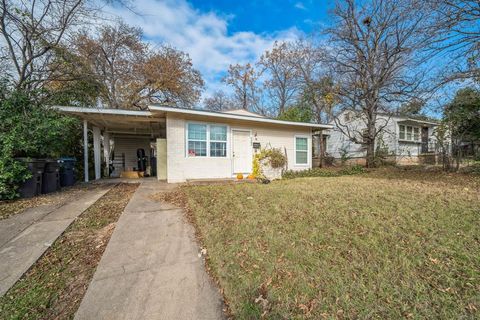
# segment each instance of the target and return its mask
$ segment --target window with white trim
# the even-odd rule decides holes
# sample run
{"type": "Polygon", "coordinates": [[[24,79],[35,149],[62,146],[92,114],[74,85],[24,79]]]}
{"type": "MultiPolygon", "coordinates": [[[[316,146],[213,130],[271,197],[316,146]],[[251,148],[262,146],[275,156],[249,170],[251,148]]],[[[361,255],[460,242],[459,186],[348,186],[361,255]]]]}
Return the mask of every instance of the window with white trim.
{"type": "Polygon", "coordinates": [[[219,125],[210,125],[210,157],[226,157],[227,151],[227,127],[219,125]]]}
{"type": "Polygon", "coordinates": [[[308,138],[306,137],[302,137],[296,136],[295,139],[295,164],[308,164],[308,138]]]}
{"type": "Polygon", "coordinates": [[[223,125],[216,125],[192,123],[187,123],[187,157],[227,157],[227,126],[223,125]]]}
{"type": "Polygon", "coordinates": [[[188,157],[205,157],[207,154],[207,125],[202,124],[198,124],[188,123],[188,157]]]}
{"type": "Polygon", "coordinates": [[[420,141],[420,128],[418,127],[402,125],[399,125],[399,140],[410,141],[420,141]]]}

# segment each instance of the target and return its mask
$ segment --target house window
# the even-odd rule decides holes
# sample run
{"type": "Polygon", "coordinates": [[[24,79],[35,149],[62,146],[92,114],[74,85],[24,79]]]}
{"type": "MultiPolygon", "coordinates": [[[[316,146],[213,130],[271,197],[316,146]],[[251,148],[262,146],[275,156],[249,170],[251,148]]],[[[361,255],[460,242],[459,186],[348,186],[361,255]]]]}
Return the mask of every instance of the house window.
{"type": "Polygon", "coordinates": [[[413,127],[413,132],[414,136],[413,134],[414,141],[419,141],[420,139],[420,129],[417,127],[413,127]]]}
{"type": "Polygon", "coordinates": [[[418,127],[407,126],[403,125],[399,125],[399,140],[410,141],[420,141],[420,128],[418,127]]]}
{"type": "Polygon", "coordinates": [[[188,157],[207,157],[207,155],[211,157],[227,157],[227,126],[219,125],[213,125],[189,123],[187,126],[187,153],[188,157]]]}
{"type": "Polygon", "coordinates": [[[308,138],[306,137],[301,137],[297,136],[296,138],[295,136],[295,164],[308,164],[308,138]]]}
{"type": "Polygon", "coordinates": [[[207,125],[199,124],[188,124],[188,156],[193,157],[205,157],[207,154],[207,125]]]}
{"type": "Polygon", "coordinates": [[[405,127],[404,125],[400,125],[399,128],[399,139],[401,140],[405,140],[405,127]]]}
{"type": "Polygon", "coordinates": [[[210,157],[226,157],[227,149],[227,126],[210,125],[210,157]]]}

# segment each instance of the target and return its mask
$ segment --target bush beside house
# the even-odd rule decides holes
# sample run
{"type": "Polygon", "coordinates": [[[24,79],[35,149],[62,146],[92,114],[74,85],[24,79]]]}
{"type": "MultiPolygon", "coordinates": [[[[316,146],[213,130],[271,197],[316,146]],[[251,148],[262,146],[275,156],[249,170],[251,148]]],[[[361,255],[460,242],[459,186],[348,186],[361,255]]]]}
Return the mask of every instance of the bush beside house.
{"type": "Polygon", "coordinates": [[[58,157],[62,155],[75,155],[80,147],[80,132],[78,120],[60,115],[56,112],[41,105],[39,96],[34,93],[28,94],[22,91],[9,89],[6,85],[1,85],[0,90],[0,134],[0,200],[12,199],[18,196],[18,189],[22,182],[29,178],[30,173],[26,168],[25,164],[15,159],[19,157],[37,158],[58,157]]]}

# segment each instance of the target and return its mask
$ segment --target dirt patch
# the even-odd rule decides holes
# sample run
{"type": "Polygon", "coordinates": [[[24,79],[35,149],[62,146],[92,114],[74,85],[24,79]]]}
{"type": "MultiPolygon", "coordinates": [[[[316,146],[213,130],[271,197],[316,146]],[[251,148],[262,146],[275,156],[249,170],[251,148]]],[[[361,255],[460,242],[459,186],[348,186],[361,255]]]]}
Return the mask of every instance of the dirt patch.
{"type": "Polygon", "coordinates": [[[78,308],[91,280],[115,227],[116,222],[139,184],[119,184],[103,196],[81,215],[75,221],[52,245],[45,253],[0,300],[0,319],[71,319],[78,308]]]}

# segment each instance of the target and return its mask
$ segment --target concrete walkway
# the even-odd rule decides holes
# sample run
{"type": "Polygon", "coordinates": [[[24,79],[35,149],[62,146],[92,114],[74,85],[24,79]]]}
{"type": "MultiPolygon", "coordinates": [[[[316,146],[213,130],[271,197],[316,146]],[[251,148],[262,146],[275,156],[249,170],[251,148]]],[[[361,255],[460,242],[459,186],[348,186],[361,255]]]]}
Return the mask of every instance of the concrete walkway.
{"type": "Polygon", "coordinates": [[[44,205],[34,208],[28,209],[21,213],[4,220],[0,220],[0,296],[2,296],[38,259],[47,249],[64,231],[76,218],[109,190],[112,185],[105,185],[94,190],[86,191],[78,198],[73,201],[67,201],[66,203],[54,205],[44,205]]]}
{"type": "Polygon", "coordinates": [[[202,258],[198,256],[199,248],[195,241],[193,229],[184,219],[182,210],[167,204],[163,204],[150,199],[150,194],[171,189],[176,186],[146,179],[136,191],[118,222],[84,298],[75,316],[75,320],[92,319],[205,319],[212,320],[225,318],[222,310],[223,304],[220,294],[204,270],[202,258]]]}

